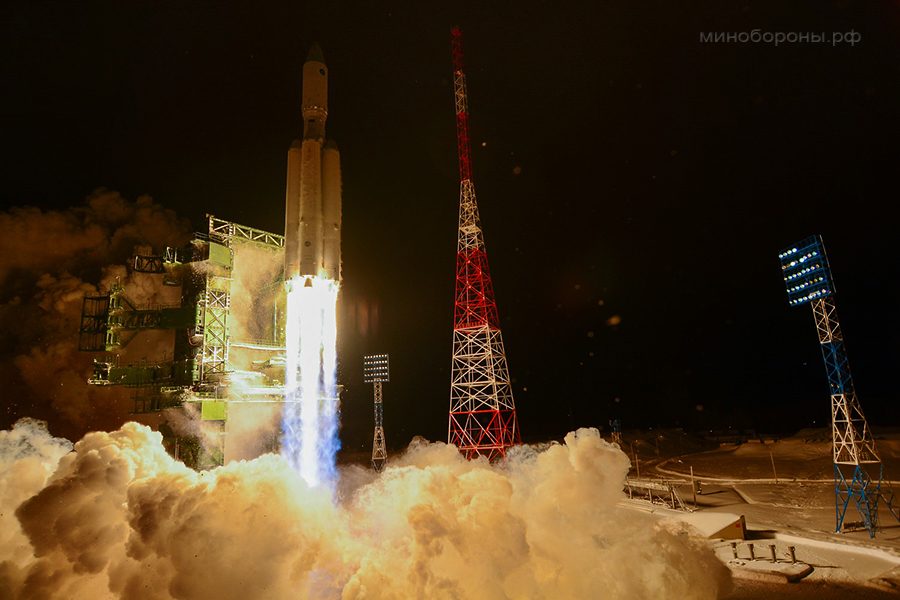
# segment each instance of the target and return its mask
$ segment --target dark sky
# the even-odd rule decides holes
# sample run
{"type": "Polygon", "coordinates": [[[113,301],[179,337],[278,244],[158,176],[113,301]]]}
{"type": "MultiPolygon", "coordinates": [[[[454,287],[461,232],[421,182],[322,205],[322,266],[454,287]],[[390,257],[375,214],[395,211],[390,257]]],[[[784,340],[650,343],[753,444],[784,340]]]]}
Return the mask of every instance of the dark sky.
{"type": "Polygon", "coordinates": [[[343,321],[361,305],[378,307],[377,331],[343,327],[341,341],[345,447],[359,447],[371,441],[371,388],[361,383],[361,354],[388,352],[392,361],[392,381],[385,386],[385,422],[389,447],[404,446],[414,434],[446,439],[458,198],[458,180],[449,31],[457,23],[464,29],[475,181],[523,439],[535,441],[621,417],[625,428],[675,424],[689,429],[736,427],[785,432],[829,419],[828,390],[810,308],[789,308],[776,255],[782,248],[812,234],[824,235],[838,289],[837,301],[857,389],[868,417],[877,424],[898,424],[894,376],[898,359],[896,224],[888,207],[896,202],[900,92],[900,6],[895,2],[762,2],[713,0],[705,2],[455,2],[438,9],[422,3],[278,2],[224,4],[220,2],[11,2],[0,9],[1,143],[3,205],[60,209],[78,205],[100,185],[132,199],[145,192],[205,230],[205,213],[270,231],[283,232],[286,150],[300,131],[300,72],[309,46],[319,41],[331,73],[327,134],[340,145],[343,171],[343,321]],[[701,32],[745,32],[824,32],[821,43],[700,43],[701,32]],[[860,42],[831,44],[832,32],[859,32],[860,42]]]}

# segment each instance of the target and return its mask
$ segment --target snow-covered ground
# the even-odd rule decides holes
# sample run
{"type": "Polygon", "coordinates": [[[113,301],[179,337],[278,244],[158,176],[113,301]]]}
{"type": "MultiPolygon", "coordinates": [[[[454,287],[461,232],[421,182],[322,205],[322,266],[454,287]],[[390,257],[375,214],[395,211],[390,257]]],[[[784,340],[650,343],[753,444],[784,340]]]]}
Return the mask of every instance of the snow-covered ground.
{"type": "MultiPolygon", "coordinates": [[[[759,598],[874,599],[900,597],[900,524],[885,507],[879,512],[879,529],[873,541],[865,530],[835,534],[835,505],[830,430],[804,430],[794,437],[766,443],[756,442],[724,446],[691,454],[680,454],[679,450],[696,451],[699,444],[678,431],[663,430],[625,435],[622,446],[633,462],[640,461],[641,476],[683,481],[678,489],[688,506],[694,506],[689,480],[692,467],[695,480],[701,483],[702,493],[696,497],[697,515],[726,513],[745,516],[748,540],[737,543],[738,559],[734,560],[730,541],[712,541],[719,557],[734,570],[736,587],[728,600],[759,598]],[[811,565],[812,571],[796,583],[777,583],[777,573],[791,571],[788,548],[793,545],[797,562],[811,565]],[[777,563],[772,564],[769,546],[774,543],[777,563]],[[755,560],[750,560],[749,543],[754,544],[755,560]]],[[[895,486],[900,492],[900,431],[882,432],[875,436],[884,465],[885,479],[898,482],[895,486]]],[[[671,518],[676,512],[654,507],[651,512],[659,518],[671,518]]],[[[851,507],[844,522],[859,521],[859,517],[851,507]]],[[[641,503],[636,501],[625,510],[641,510],[641,503]]]]}

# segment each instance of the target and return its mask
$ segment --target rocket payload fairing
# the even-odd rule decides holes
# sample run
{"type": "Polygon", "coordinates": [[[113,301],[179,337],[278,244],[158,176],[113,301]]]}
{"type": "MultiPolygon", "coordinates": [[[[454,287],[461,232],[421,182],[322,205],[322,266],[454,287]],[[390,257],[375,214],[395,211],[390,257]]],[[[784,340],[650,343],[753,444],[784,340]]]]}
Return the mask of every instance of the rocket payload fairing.
{"type": "Polygon", "coordinates": [[[301,112],[304,123],[302,140],[294,140],[288,153],[285,235],[285,283],[290,286],[292,281],[303,281],[305,286],[312,286],[312,279],[318,277],[340,282],[341,251],[340,246],[341,212],[341,185],[340,158],[336,143],[325,140],[325,123],[327,116],[327,93],[328,73],[321,50],[318,45],[314,43],[303,67],[301,112]]]}

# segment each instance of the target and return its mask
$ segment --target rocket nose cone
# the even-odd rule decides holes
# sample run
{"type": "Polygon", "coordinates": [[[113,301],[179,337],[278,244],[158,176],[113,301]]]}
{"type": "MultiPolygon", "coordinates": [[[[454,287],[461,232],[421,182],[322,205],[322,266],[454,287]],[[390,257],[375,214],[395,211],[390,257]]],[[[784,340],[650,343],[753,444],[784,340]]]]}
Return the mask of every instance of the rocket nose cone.
{"type": "Polygon", "coordinates": [[[305,62],[319,62],[324,64],[324,57],[321,49],[318,43],[314,43],[310,50],[305,62]]]}

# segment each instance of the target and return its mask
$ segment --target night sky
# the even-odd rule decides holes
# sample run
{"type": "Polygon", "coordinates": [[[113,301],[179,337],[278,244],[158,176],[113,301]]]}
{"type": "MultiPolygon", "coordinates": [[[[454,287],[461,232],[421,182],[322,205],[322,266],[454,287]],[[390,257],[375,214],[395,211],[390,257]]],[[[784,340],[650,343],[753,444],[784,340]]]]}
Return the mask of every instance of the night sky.
{"type": "MultiPolygon", "coordinates": [[[[343,175],[343,277],[340,343],[344,446],[360,449],[371,444],[372,392],[360,376],[363,353],[390,353],[392,372],[384,391],[388,447],[401,448],[415,435],[446,440],[459,185],[449,29],[462,26],[466,53],[474,177],[523,440],[558,438],[574,427],[601,426],[618,417],[625,427],[678,426],[694,431],[732,427],[784,433],[829,423],[828,389],[810,307],[788,307],[777,256],[782,248],[815,233],[823,236],[836,280],[838,308],[857,389],[870,423],[898,426],[895,379],[899,335],[895,205],[900,121],[900,6],[895,2],[715,2],[447,3],[440,9],[421,3],[280,2],[244,3],[241,9],[219,2],[12,2],[0,9],[1,207],[28,206],[60,210],[79,205],[98,186],[132,200],[145,193],[205,231],[205,214],[275,232],[283,232],[287,148],[300,133],[300,73],[310,45],[320,43],[330,70],[328,136],[340,146],[343,175]],[[753,31],[825,33],[822,43],[700,43],[700,33],[753,31]],[[860,42],[831,44],[832,31],[860,33],[860,42]],[[361,309],[378,316],[367,329],[358,318],[361,309]]],[[[2,425],[29,414],[28,398],[20,398],[2,425]]]]}

